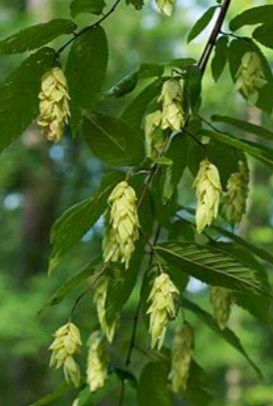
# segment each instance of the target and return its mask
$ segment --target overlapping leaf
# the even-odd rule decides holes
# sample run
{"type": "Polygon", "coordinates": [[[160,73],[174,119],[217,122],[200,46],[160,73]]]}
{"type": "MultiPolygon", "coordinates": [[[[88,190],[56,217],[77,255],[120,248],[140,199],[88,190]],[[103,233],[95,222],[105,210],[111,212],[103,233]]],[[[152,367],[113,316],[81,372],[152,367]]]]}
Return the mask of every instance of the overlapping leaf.
{"type": "Polygon", "coordinates": [[[242,293],[246,293],[260,295],[264,294],[269,295],[268,287],[260,277],[256,270],[252,268],[229,253],[220,250],[191,243],[176,241],[161,244],[156,247],[156,252],[167,261],[171,262],[183,272],[195,277],[208,284],[217,286],[221,286],[242,293]]]}

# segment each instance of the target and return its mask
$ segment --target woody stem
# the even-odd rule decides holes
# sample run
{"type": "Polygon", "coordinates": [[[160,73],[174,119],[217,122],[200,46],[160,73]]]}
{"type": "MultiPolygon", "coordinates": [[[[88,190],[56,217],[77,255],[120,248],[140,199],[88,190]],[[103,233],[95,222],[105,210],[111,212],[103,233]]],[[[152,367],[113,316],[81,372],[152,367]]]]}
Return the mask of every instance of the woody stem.
{"type": "Polygon", "coordinates": [[[232,0],[223,0],[221,7],[220,12],[217,19],[204,50],[200,58],[198,65],[198,66],[203,74],[204,73],[212,52],[217,40],[218,36],[220,32],[229,8],[232,0]]]}

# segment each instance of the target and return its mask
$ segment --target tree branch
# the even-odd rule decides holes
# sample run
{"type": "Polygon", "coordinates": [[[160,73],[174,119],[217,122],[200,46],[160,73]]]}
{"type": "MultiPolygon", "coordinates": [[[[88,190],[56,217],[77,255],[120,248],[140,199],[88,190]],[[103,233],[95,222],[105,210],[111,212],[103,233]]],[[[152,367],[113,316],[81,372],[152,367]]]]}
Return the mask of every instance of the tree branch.
{"type": "Polygon", "coordinates": [[[216,43],[218,36],[220,32],[227,13],[232,0],[223,0],[223,2],[221,6],[220,12],[213,29],[207,43],[201,56],[198,65],[198,66],[203,74],[204,73],[211,54],[216,43]]]}
{"type": "Polygon", "coordinates": [[[94,29],[98,26],[112,14],[115,10],[119,4],[121,0],[116,0],[116,1],[106,14],[105,14],[98,20],[93,24],[89,26],[85,27],[80,31],[78,33],[74,33],[74,36],[67,41],[64,45],[60,47],[58,51],[56,52],[56,56],[58,56],[71,44],[79,37],[86,32],[90,30],[94,29]]]}

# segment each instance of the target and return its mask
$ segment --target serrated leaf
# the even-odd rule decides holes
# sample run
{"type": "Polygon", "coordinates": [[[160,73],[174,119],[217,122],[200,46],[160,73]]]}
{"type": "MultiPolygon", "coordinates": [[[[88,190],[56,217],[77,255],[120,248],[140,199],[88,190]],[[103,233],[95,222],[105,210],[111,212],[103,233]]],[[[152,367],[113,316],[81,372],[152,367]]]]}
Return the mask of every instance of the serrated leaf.
{"type": "MultiPolygon", "coordinates": [[[[268,321],[269,309],[272,299],[266,296],[262,296],[258,297],[253,295],[250,295],[234,293],[235,298],[237,304],[247,310],[255,317],[260,321],[266,322],[268,321]]],[[[267,274],[264,268],[253,256],[248,250],[238,245],[233,243],[221,242],[214,242],[212,246],[231,253],[240,260],[244,261],[244,262],[257,271],[260,276],[260,279],[263,280],[264,285],[267,286],[268,291],[270,291],[270,287],[267,274]]]]}
{"type": "Polygon", "coordinates": [[[106,4],[105,4],[104,0],[73,0],[70,5],[70,12],[72,17],[74,18],[78,15],[84,13],[89,13],[97,15],[102,14],[103,8],[104,8],[106,4]]]}
{"type": "Polygon", "coordinates": [[[272,20],[271,23],[262,25],[256,28],[252,34],[252,37],[257,41],[263,45],[267,47],[272,49],[273,47],[272,28],[272,20]]]}
{"type": "Polygon", "coordinates": [[[195,360],[192,360],[190,367],[189,376],[187,384],[187,389],[185,394],[185,398],[189,400],[192,406],[205,406],[210,404],[213,398],[213,393],[210,381],[206,373],[195,360]]]}
{"type": "Polygon", "coordinates": [[[169,372],[168,367],[165,362],[157,362],[155,363],[150,363],[145,366],[141,374],[139,383],[137,401],[138,406],[156,405],[157,406],[172,406],[172,395],[167,385],[168,375],[169,372]]]}
{"type": "Polygon", "coordinates": [[[225,67],[228,60],[228,48],[229,40],[227,36],[222,36],[217,40],[215,48],[215,53],[211,63],[212,70],[212,74],[215,81],[216,82],[217,82],[221,75],[225,67]]]}
{"type": "Polygon", "coordinates": [[[188,36],[187,40],[188,44],[190,42],[198,36],[208,25],[212,19],[216,10],[219,6],[213,6],[206,10],[206,11],[194,25],[191,30],[188,36]]]}
{"type": "Polygon", "coordinates": [[[55,19],[48,22],[29,27],[20,31],[17,33],[1,41],[0,42],[0,54],[13,54],[20,53],[40,48],[45,45],[49,43],[56,38],[62,35],[71,33],[77,28],[76,24],[72,21],[67,19],[55,19]]]}
{"type": "Polygon", "coordinates": [[[71,110],[71,125],[73,132],[76,132],[80,123],[82,111],[90,111],[94,106],[99,96],[105,77],[108,58],[108,48],[106,35],[102,27],[99,26],[91,30],[90,29],[81,35],[74,41],[69,54],[66,70],[66,74],[71,100],[70,106],[71,110]]]}
{"type": "Polygon", "coordinates": [[[57,305],[58,304],[73,290],[77,287],[94,273],[95,269],[99,262],[99,259],[97,259],[92,261],[79,272],[70,278],[60,287],[52,294],[44,305],[37,314],[39,315],[44,311],[46,307],[51,306],[57,305]]]}
{"type": "Polygon", "coordinates": [[[55,223],[52,228],[51,233],[51,241],[53,248],[50,259],[48,272],[51,273],[56,267],[65,254],[69,252],[74,246],[95,223],[103,213],[107,206],[107,199],[113,188],[116,184],[124,178],[124,174],[118,173],[109,173],[104,177],[99,190],[94,197],[89,198],[81,202],[76,204],[63,213],[55,223]]]}
{"type": "Polygon", "coordinates": [[[247,249],[254,254],[260,258],[270,263],[271,264],[273,264],[273,256],[271,253],[264,249],[250,243],[248,241],[237,235],[228,230],[216,225],[212,225],[211,227],[216,230],[220,232],[220,233],[236,243],[237,244],[247,249]]]}
{"type": "MultiPolygon", "coordinates": [[[[235,84],[237,79],[236,75],[240,66],[242,59],[245,53],[250,52],[255,52],[259,56],[261,63],[265,79],[267,82],[265,85],[257,90],[258,94],[258,98],[255,104],[257,107],[270,114],[273,108],[273,79],[272,72],[267,60],[264,55],[260,49],[252,40],[244,38],[235,38],[231,43],[229,49],[229,63],[231,75],[235,84]]],[[[246,97],[240,92],[244,98],[246,97]]]]}
{"type": "Polygon", "coordinates": [[[247,122],[247,121],[242,120],[231,117],[218,115],[213,115],[211,118],[213,121],[228,124],[241,130],[247,133],[255,134],[268,140],[273,140],[273,132],[261,126],[247,122]]]}
{"type": "Polygon", "coordinates": [[[156,247],[156,251],[167,261],[169,261],[177,267],[183,272],[199,279],[204,282],[214,286],[220,286],[242,293],[246,293],[258,295],[269,295],[268,287],[263,282],[257,272],[246,264],[230,254],[217,249],[213,249],[209,247],[205,247],[198,244],[176,241],[161,244],[156,247]]]}
{"type": "Polygon", "coordinates": [[[248,355],[238,338],[233,331],[226,327],[225,329],[220,329],[217,323],[211,315],[196,304],[192,302],[187,299],[183,299],[183,307],[192,312],[201,320],[212,330],[222,338],[241,354],[242,354],[257,374],[259,378],[262,378],[262,372],[251,359],[248,355]]]}
{"type": "Polygon", "coordinates": [[[117,98],[122,97],[131,92],[134,90],[137,84],[138,77],[137,72],[133,72],[127,75],[122,79],[106,93],[108,97],[109,96],[113,96],[117,98]]]}
{"type": "Polygon", "coordinates": [[[184,77],[185,77],[184,86],[184,96],[185,96],[192,112],[196,111],[200,106],[201,101],[202,81],[202,75],[201,71],[198,66],[192,65],[190,65],[185,67],[185,72],[186,70],[184,77]]]}
{"type": "Polygon", "coordinates": [[[67,392],[73,388],[64,382],[53,392],[37,401],[29,406],[45,406],[53,403],[67,392]]]}
{"type": "Polygon", "coordinates": [[[133,256],[130,262],[129,268],[125,271],[121,269],[115,271],[113,276],[109,280],[107,291],[106,306],[106,318],[110,326],[124,306],[128,300],[135,286],[137,278],[137,274],[139,270],[141,263],[140,259],[143,254],[143,247],[138,247],[133,256]]]}
{"type": "Polygon", "coordinates": [[[55,62],[55,53],[53,49],[49,48],[42,48],[24,61],[19,68],[10,75],[3,86],[0,90],[0,152],[4,149],[23,133],[26,129],[37,116],[39,112],[39,103],[38,96],[41,85],[41,78],[43,74],[54,66],[55,62]]]}
{"type": "Polygon", "coordinates": [[[254,7],[246,10],[232,19],[229,26],[232,31],[235,31],[245,25],[253,25],[262,23],[265,24],[272,24],[273,18],[273,5],[264,5],[262,6],[254,7]]]}
{"type": "Polygon", "coordinates": [[[273,149],[267,147],[263,145],[253,142],[240,140],[229,134],[213,132],[213,131],[203,130],[199,133],[208,136],[215,140],[219,141],[220,143],[232,146],[249,154],[260,161],[272,168],[273,162],[273,149]]]}
{"type": "Polygon", "coordinates": [[[140,65],[138,72],[138,78],[141,79],[145,79],[155,77],[160,77],[164,72],[164,65],[160,64],[152,63],[144,63],[140,65]]]}
{"type": "Polygon", "coordinates": [[[135,8],[137,10],[141,10],[144,5],[144,0],[126,0],[126,3],[127,5],[132,4],[135,8]]]}
{"type": "Polygon", "coordinates": [[[126,122],[117,118],[101,114],[91,115],[90,119],[85,119],[83,123],[83,133],[86,141],[95,155],[110,165],[119,166],[132,166],[140,163],[144,158],[144,143],[140,133],[126,122]]]}
{"type": "Polygon", "coordinates": [[[144,115],[150,102],[157,96],[158,96],[161,89],[162,84],[162,80],[158,79],[149,85],[139,94],[136,97],[125,109],[121,116],[121,118],[129,123],[133,126],[139,129],[141,127],[141,123],[144,115]]]}
{"type": "Polygon", "coordinates": [[[184,134],[178,134],[172,141],[170,146],[166,154],[166,158],[173,163],[170,167],[162,168],[160,175],[161,197],[163,204],[167,204],[167,203],[172,197],[176,195],[178,185],[180,181],[184,171],[187,165],[188,160],[188,137],[184,134]]]}

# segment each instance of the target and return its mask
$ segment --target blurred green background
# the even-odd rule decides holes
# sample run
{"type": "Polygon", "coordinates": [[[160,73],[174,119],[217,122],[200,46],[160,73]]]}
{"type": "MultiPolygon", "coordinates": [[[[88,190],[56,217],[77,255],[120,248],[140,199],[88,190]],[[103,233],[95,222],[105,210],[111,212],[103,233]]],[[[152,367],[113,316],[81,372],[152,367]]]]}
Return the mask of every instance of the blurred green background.
{"type": "MultiPolygon", "coordinates": [[[[50,344],[52,332],[67,320],[72,304],[81,290],[76,291],[57,306],[48,308],[37,318],[37,313],[52,292],[69,276],[78,271],[99,249],[101,237],[100,223],[89,232],[69,257],[49,279],[46,274],[47,259],[49,252],[49,229],[60,213],[74,203],[91,195],[98,185],[104,169],[81,139],[74,141],[67,136],[61,144],[48,145],[34,125],[0,157],[0,259],[0,405],[11,406],[25,406],[54,389],[62,380],[61,372],[48,369],[49,354],[47,348],[50,344]]],[[[164,62],[174,58],[185,57],[198,58],[208,34],[208,30],[198,37],[191,46],[186,45],[186,36],[193,23],[213,1],[197,0],[178,0],[173,19],[163,18],[157,11],[153,2],[148,2],[140,13],[131,6],[122,5],[112,17],[104,23],[109,38],[110,60],[105,91],[116,82],[142,62],[164,62]]],[[[210,374],[216,395],[214,406],[273,406],[273,334],[272,323],[265,326],[240,309],[235,307],[230,324],[237,332],[248,352],[262,369],[265,375],[265,382],[260,382],[243,358],[194,318],[192,322],[196,327],[196,358],[210,374]]],[[[273,233],[273,175],[267,169],[251,161],[252,185],[249,213],[243,225],[243,234],[251,243],[263,245],[272,251],[273,233]]],[[[54,17],[69,17],[68,0],[0,0],[0,38],[4,37],[30,24],[45,21],[54,17]]],[[[213,112],[243,118],[272,127],[272,119],[260,115],[259,111],[247,106],[233,90],[231,81],[227,71],[221,78],[219,87],[213,82],[209,68],[204,81],[203,106],[202,115],[208,118],[213,112]]],[[[77,309],[77,318],[79,326],[88,333],[97,323],[92,297],[87,295],[77,309]]],[[[136,297],[131,297],[122,319],[123,325],[122,337],[117,341],[121,352],[128,344],[130,328],[136,297]]],[[[18,64],[23,56],[0,56],[0,84],[8,75],[18,64]]],[[[112,114],[121,112],[126,102],[137,93],[139,89],[126,98],[102,101],[99,108],[112,114]]],[[[194,299],[209,309],[206,287],[193,280],[188,289],[194,299]]],[[[116,405],[114,398],[118,396],[119,382],[110,387],[108,395],[96,404],[105,405],[116,405]]],[[[180,188],[181,202],[188,203],[192,197],[190,175],[180,188]]],[[[234,2],[230,12],[231,17],[244,8],[261,2],[249,1],[234,2]]],[[[70,405],[76,394],[71,394],[55,402],[57,406],[70,405]]],[[[144,328],[139,330],[138,339],[143,348],[148,344],[144,328]]],[[[134,353],[132,369],[145,361],[141,353],[134,353]]],[[[128,388],[125,405],[134,405],[133,390],[128,388]]],[[[93,17],[84,16],[77,19],[80,24],[88,23],[93,17]]]]}

